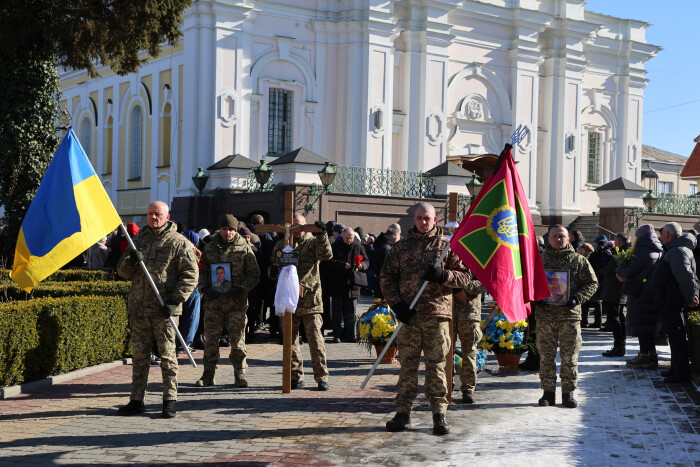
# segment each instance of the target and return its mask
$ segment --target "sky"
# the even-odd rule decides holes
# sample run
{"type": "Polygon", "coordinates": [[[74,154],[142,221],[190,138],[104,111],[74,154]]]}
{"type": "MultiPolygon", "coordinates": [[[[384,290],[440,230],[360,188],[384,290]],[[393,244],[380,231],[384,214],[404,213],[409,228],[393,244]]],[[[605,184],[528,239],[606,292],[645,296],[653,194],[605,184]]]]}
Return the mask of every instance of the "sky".
{"type": "Polygon", "coordinates": [[[688,157],[695,146],[694,139],[700,135],[700,46],[700,29],[697,24],[700,13],[700,0],[588,0],[586,6],[587,10],[618,17],[644,21],[652,25],[646,29],[646,42],[663,48],[657,56],[646,62],[645,67],[649,83],[644,92],[643,144],[688,157]]]}

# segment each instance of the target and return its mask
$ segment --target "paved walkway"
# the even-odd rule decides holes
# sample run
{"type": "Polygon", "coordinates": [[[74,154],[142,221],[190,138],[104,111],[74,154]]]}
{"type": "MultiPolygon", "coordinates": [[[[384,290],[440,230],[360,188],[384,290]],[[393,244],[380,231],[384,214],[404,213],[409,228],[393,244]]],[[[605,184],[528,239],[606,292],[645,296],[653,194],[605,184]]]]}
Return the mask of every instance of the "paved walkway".
{"type": "MultiPolygon", "coordinates": [[[[168,420],[161,419],[160,368],[152,368],[146,415],[130,417],[116,417],[116,408],[128,400],[131,367],[126,365],[77,378],[45,389],[0,401],[0,465],[33,464],[134,464],[199,463],[253,465],[464,465],[468,462],[478,465],[700,465],[700,395],[692,385],[664,385],[657,371],[636,370],[625,367],[623,358],[605,359],[599,353],[610,346],[611,334],[586,331],[580,359],[579,409],[538,407],[537,400],[541,395],[538,376],[531,372],[500,374],[492,358],[479,376],[476,405],[451,404],[447,415],[453,431],[445,437],[432,436],[432,418],[423,395],[419,395],[409,432],[388,434],[383,425],[392,416],[394,392],[399,365],[382,365],[365,390],[358,389],[373,361],[366,350],[354,344],[327,344],[331,388],[327,393],[315,391],[306,347],[307,387],[285,395],[281,393],[281,346],[262,337],[249,345],[248,376],[251,387],[244,389],[233,388],[233,373],[229,364],[219,368],[216,387],[196,388],[194,383],[201,373],[181,357],[178,417],[168,420]]],[[[661,347],[663,364],[669,365],[668,347],[661,347]]]]}

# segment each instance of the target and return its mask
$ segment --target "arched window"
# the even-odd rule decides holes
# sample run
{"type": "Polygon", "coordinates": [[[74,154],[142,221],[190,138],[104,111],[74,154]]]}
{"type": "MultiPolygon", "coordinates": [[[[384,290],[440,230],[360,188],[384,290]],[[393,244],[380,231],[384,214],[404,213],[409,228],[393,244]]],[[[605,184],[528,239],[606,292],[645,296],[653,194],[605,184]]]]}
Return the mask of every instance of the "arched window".
{"type": "Polygon", "coordinates": [[[92,157],[91,153],[92,145],[92,126],[89,118],[85,117],[82,121],[80,125],[80,135],[79,139],[82,146],[88,158],[92,164],[92,157]]]}
{"type": "Polygon", "coordinates": [[[141,175],[143,144],[143,113],[141,107],[138,105],[132,109],[130,120],[129,159],[130,163],[129,170],[129,180],[139,179],[141,175]]]}

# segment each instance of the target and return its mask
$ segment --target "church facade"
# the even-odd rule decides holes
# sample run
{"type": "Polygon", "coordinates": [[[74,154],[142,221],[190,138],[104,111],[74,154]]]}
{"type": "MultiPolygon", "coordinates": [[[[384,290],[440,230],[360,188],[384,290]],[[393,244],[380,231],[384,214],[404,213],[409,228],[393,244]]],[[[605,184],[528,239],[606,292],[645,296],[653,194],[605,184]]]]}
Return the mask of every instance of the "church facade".
{"type": "MultiPolygon", "coordinates": [[[[229,1],[199,0],[185,12],[182,41],[146,63],[137,73],[121,77],[104,68],[95,80],[82,71],[61,72],[62,105],[120,214],[138,220],[151,200],[190,196],[196,192],[192,179],[199,167],[207,168],[235,153],[257,162],[263,157],[270,161],[301,146],[341,166],[425,172],[448,160],[482,175],[518,125],[529,128],[529,135],[512,150],[533,214],[541,217],[543,223],[567,221],[598,210],[597,187],[622,176],[639,184],[642,172],[642,119],[646,63],[660,48],[645,42],[646,22],[612,17],[587,11],[583,0],[311,0],[229,1]]],[[[246,179],[213,176],[207,188],[245,189],[246,179]]]]}

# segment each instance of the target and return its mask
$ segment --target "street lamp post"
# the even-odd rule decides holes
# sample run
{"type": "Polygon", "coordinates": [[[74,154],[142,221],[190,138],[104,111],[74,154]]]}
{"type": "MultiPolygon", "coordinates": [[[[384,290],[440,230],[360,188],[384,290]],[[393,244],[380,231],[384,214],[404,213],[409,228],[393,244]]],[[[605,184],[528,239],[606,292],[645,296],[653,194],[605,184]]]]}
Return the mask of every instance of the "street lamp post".
{"type": "Polygon", "coordinates": [[[198,171],[196,175],[192,179],[196,188],[199,190],[198,196],[203,196],[203,192],[205,188],[209,178],[209,176],[204,173],[202,167],[198,167],[198,171]]]}
{"type": "Polygon", "coordinates": [[[318,173],[322,187],[313,183],[309,189],[309,196],[312,198],[310,202],[306,204],[306,211],[316,212],[316,202],[319,201],[323,194],[331,192],[330,186],[332,185],[337,174],[337,169],[331,165],[330,161],[326,161],[324,166],[318,173]]]}

